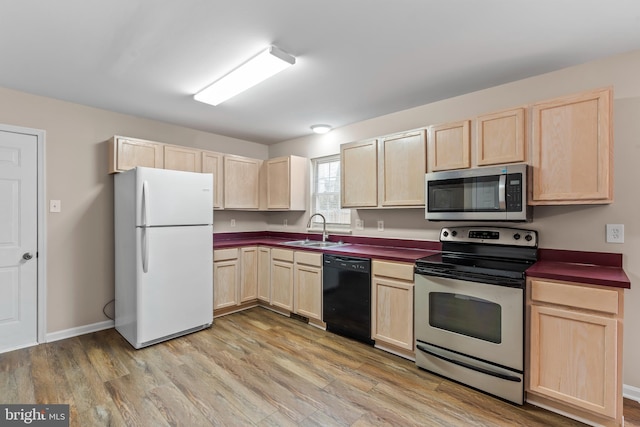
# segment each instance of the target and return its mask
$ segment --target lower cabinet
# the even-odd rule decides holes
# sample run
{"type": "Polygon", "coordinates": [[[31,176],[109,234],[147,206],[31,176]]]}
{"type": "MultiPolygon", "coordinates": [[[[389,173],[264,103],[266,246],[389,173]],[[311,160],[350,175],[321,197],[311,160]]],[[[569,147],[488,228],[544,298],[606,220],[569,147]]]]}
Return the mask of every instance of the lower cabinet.
{"type": "Polygon", "coordinates": [[[372,338],[376,341],[376,346],[388,349],[403,356],[411,358],[415,357],[414,350],[415,341],[414,332],[414,264],[388,261],[372,260],[372,338]]]}
{"type": "Polygon", "coordinates": [[[239,302],[242,303],[255,300],[257,299],[258,289],[258,247],[244,247],[240,249],[240,273],[239,302]]]}
{"type": "Polygon", "coordinates": [[[311,320],[322,321],[322,254],[317,252],[312,252],[296,251],[294,257],[294,313],[307,317],[311,320]]]}
{"type": "Polygon", "coordinates": [[[294,251],[290,250],[275,248],[271,248],[271,304],[276,307],[290,311],[293,311],[293,293],[294,271],[294,251]]]}
{"type": "Polygon", "coordinates": [[[222,249],[214,251],[213,273],[214,283],[214,302],[213,300],[214,315],[217,315],[216,311],[230,307],[235,307],[239,303],[237,290],[239,278],[239,265],[238,248],[231,249],[222,249]]]}
{"type": "Polygon", "coordinates": [[[527,279],[528,360],[527,367],[526,400],[530,403],[598,424],[617,426],[622,425],[622,356],[623,290],[570,282],[534,278],[527,279]]]}
{"type": "Polygon", "coordinates": [[[271,248],[263,246],[259,246],[258,249],[257,272],[258,292],[258,300],[267,303],[271,303],[271,248]]]}

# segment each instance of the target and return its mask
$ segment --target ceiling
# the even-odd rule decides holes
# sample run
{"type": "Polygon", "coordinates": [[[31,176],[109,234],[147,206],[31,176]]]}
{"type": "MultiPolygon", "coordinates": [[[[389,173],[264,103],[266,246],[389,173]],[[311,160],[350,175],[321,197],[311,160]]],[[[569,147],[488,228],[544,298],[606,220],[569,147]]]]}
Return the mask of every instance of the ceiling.
{"type": "Polygon", "coordinates": [[[310,125],[324,122],[336,127],[623,52],[640,49],[640,0],[481,0],[226,0],[0,0],[0,86],[265,144],[270,144],[310,134],[310,125]],[[191,96],[271,43],[297,58],[296,65],[216,107],[197,102],[191,96]]]}

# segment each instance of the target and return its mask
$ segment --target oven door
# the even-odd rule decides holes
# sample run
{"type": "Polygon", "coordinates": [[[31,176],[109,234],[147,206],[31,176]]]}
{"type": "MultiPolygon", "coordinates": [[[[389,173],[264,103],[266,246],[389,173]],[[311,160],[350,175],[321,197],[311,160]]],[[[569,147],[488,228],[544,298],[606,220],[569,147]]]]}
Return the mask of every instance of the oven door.
{"type": "Polygon", "coordinates": [[[524,289],[493,285],[448,278],[435,277],[415,274],[415,332],[416,340],[522,372],[524,361],[523,353],[524,341],[524,289]]]}

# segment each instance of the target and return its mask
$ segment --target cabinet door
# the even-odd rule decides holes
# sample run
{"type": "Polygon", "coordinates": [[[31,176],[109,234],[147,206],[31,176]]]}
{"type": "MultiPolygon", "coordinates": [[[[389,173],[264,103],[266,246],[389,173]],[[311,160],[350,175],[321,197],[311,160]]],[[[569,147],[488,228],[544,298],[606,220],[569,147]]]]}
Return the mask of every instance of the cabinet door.
{"type": "Polygon", "coordinates": [[[164,163],[163,144],[142,140],[118,137],[114,137],[109,142],[110,148],[109,169],[109,173],[119,172],[128,170],[138,166],[153,168],[164,168],[164,163]]]}
{"type": "Polygon", "coordinates": [[[320,253],[312,253],[296,251],[295,255],[294,280],[294,312],[300,315],[305,316],[311,319],[322,320],[322,256],[320,253]]]}
{"type": "Polygon", "coordinates": [[[258,299],[265,302],[270,303],[271,301],[271,257],[270,248],[266,247],[258,247],[258,299]]]}
{"type": "Polygon", "coordinates": [[[341,203],[343,208],[372,207],[376,207],[378,203],[377,190],[377,178],[378,174],[377,163],[377,140],[370,140],[370,141],[351,143],[341,145],[341,203]]]}
{"type": "Polygon", "coordinates": [[[290,157],[282,157],[273,159],[266,160],[267,188],[267,209],[288,209],[292,206],[290,205],[291,197],[291,180],[290,157]]]}
{"type": "Polygon", "coordinates": [[[533,105],[532,155],[533,175],[531,204],[574,204],[611,203],[613,199],[613,171],[612,166],[613,150],[612,127],[612,93],[610,88],[561,98],[533,105]]]}
{"type": "Polygon", "coordinates": [[[425,188],[424,174],[426,173],[426,145],[424,131],[384,138],[380,142],[380,171],[381,193],[381,206],[424,206],[425,188]]]}
{"type": "Polygon", "coordinates": [[[271,269],[271,284],[272,288],[271,293],[271,304],[278,307],[291,311],[293,310],[293,281],[294,275],[292,262],[277,260],[272,260],[271,269]]]}
{"type": "Polygon", "coordinates": [[[530,305],[530,361],[528,390],[549,398],[568,403],[580,408],[609,417],[616,418],[617,391],[622,385],[617,383],[617,374],[618,370],[616,353],[617,343],[617,319],[567,309],[535,305],[530,305]]]}
{"type": "Polygon", "coordinates": [[[233,260],[214,261],[213,266],[214,288],[214,316],[216,310],[232,306],[238,305],[237,287],[238,279],[238,259],[231,259],[233,260]]]}
{"type": "Polygon", "coordinates": [[[240,280],[239,297],[240,303],[256,300],[257,299],[258,273],[258,251],[257,247],[246,247],[240,249],[240,255],[241,259],[240,266],[240,280]]]}
{"type": "Polygon", "coordinates": [[[526,150],[526,117],[524,108],[517,108],[480,116],[477,119],[477,165],[488,165],[524,162],[526,150]]]}
{"type": "Polygon", "coordinates": [[[430,171],[435,171],[457,169],[470,168],[470,121],[466,120],[460,122],[438,125],[429,127],[428,148],[428,158],[430,167],[430,171]]]}
{"type": "Polygon", "coordinates": [[[202,163],[201,156],[201,151],[179,146],[167,145],[164,148],[164,168],[167,169],[191,172],[201,172],[202,163]]]}
{"type": "Polygon", "coordinates": [[[224,207],[231,209],[259,209],[259,174],[262,161],[255,159],[237,156],[224,156],[224,207]]]}
{"type": "Polygon", "coordinates": [[[374,276],[372,286],[373,290],[372,301],[372,336],[374,340],[388,343],[403,349],[414,351],[414,329],[413,320],[414,286],[412,282],[383,277],[374,276]]]}
{"type": "Polygon", "coordinates": [[[224,182],[223,167],[223,154],[209,151],[204,151],[202,154],[202,164],[201,171],[204,173],[212,173],[214,178],[214,186],[213,205],[214,209],[223,209],[223,186],[224,182]]]}

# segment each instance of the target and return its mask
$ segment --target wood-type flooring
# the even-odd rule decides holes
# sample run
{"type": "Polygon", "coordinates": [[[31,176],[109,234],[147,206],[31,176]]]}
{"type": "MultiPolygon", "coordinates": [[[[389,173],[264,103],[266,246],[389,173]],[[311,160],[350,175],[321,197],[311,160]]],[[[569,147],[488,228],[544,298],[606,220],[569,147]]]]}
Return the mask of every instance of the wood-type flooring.
{"type": "MultiPolygon", "coordinates": [[[[580,423],[530,405],[518,406],[507,403],[416,368],[413,362],[313,327],[262,308],[256,308],[216,319],[210,329],[136,351],[113,329],[98,332],[6,353],[0,355],[0,403],[69,403],[71,426],[253,426],[576,426],[580,423]]],[[[640,426],[640,404],[625,399],[626,426],[640,426]]]]}

